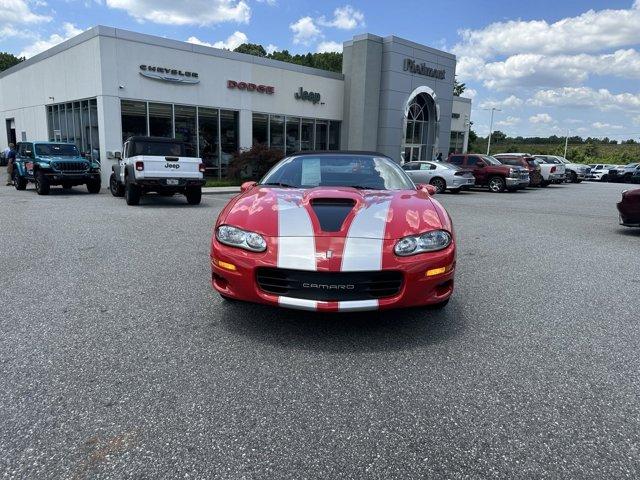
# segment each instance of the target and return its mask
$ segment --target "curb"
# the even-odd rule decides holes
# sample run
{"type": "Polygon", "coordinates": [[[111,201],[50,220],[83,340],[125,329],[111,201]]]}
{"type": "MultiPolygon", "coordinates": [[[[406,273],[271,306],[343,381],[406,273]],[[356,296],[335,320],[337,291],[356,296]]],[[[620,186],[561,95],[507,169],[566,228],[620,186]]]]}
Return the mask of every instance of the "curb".
{"type": "Polygon", "coordinates": [[[214,195],[231,194],[235,194],[240,193],[240,189],[238,188],[222,188],[211,187],[207,188],[203,188],[202,190],[202,194],[205,195],[214,195]]]}

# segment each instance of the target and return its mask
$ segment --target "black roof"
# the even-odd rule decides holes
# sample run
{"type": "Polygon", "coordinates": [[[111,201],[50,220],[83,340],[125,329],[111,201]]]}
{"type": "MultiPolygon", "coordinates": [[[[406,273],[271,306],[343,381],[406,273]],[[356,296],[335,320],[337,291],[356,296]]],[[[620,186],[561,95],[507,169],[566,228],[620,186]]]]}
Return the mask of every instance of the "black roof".
{"type": "Polygon", "coordinates": [[[144,136],[131,136],[124,141],[150,141],[160,143],[186,143],[177,139],[164,137],[144,136]]]}

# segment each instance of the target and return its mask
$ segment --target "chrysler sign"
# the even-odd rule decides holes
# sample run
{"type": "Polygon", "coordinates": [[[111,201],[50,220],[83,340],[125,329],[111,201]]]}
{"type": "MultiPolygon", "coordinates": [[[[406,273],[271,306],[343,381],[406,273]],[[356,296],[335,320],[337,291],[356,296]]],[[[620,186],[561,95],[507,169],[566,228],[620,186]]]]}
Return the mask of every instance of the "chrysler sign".
{"type": "Polygon", "coordinates": [[[197,84],[200,82],[198,73],[171,68],[161,67],[142,64],[144,65],[140,65],[140,74],[145,77],[170,83],[173,83],[185,85],[192,85],[197,84]]]}
{"type": "Polygon", "coordinates": [[[418,74],[443,80],[445,77],[445,70],[441,70],[428,67],[425,63],[417,64],[415,60],[409,58],[405,58],[403,66],[404,71],[409,71],[412,73],[418,74]]]}

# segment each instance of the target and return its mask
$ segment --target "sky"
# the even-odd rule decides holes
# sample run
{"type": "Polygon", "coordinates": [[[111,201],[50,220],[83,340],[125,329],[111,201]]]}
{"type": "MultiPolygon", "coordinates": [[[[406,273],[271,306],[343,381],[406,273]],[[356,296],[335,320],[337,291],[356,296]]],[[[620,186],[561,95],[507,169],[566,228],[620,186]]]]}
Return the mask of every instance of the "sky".
{"type": "Polygon", "coordinates": [[[526,2],[494,0],[405,0],[393,2],[374,0],[326,1],[288,0],[0,0],[0,50],[30,57],[93,26],[100,24],[222,48],[234,48],[243,42],[260,43],[269,51],[286,49],[293,53],[340,51],[343,43],[354,35],[367,32],[383,36],[391,34],[453,53],[457,56],[457,79],[467,85],[465,96],[473,98],[472,127],[479,135],[486,136],[489,129],[490,108],[496,108],[493,127],[513,136],[575,135],[640,140],[640,0],[538,0],[526,2]]]}

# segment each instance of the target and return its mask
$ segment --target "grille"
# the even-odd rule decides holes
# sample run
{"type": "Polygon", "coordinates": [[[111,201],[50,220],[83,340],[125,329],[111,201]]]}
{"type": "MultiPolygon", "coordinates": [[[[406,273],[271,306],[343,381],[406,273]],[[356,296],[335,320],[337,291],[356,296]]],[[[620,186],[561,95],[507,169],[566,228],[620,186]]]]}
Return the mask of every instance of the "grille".
{"type": "Polygon", "coordinates": [[[69,162],[63,161],[61,162],[55,162],[51,165],[55,169],[64,172],[85,172],[89,166],[84,162],[69,162]]]}
{"type": "Polygon", "coordinates": [[[303,299],[323,301],[345,301],[377,299],[396,295],[400,292],[403,281],[402,273],[398,271],[344,272],[328,272],[306,271],[272,268],[259,268],[257,272],[257,282],[260,289],[267,293],[303,299]]]}

